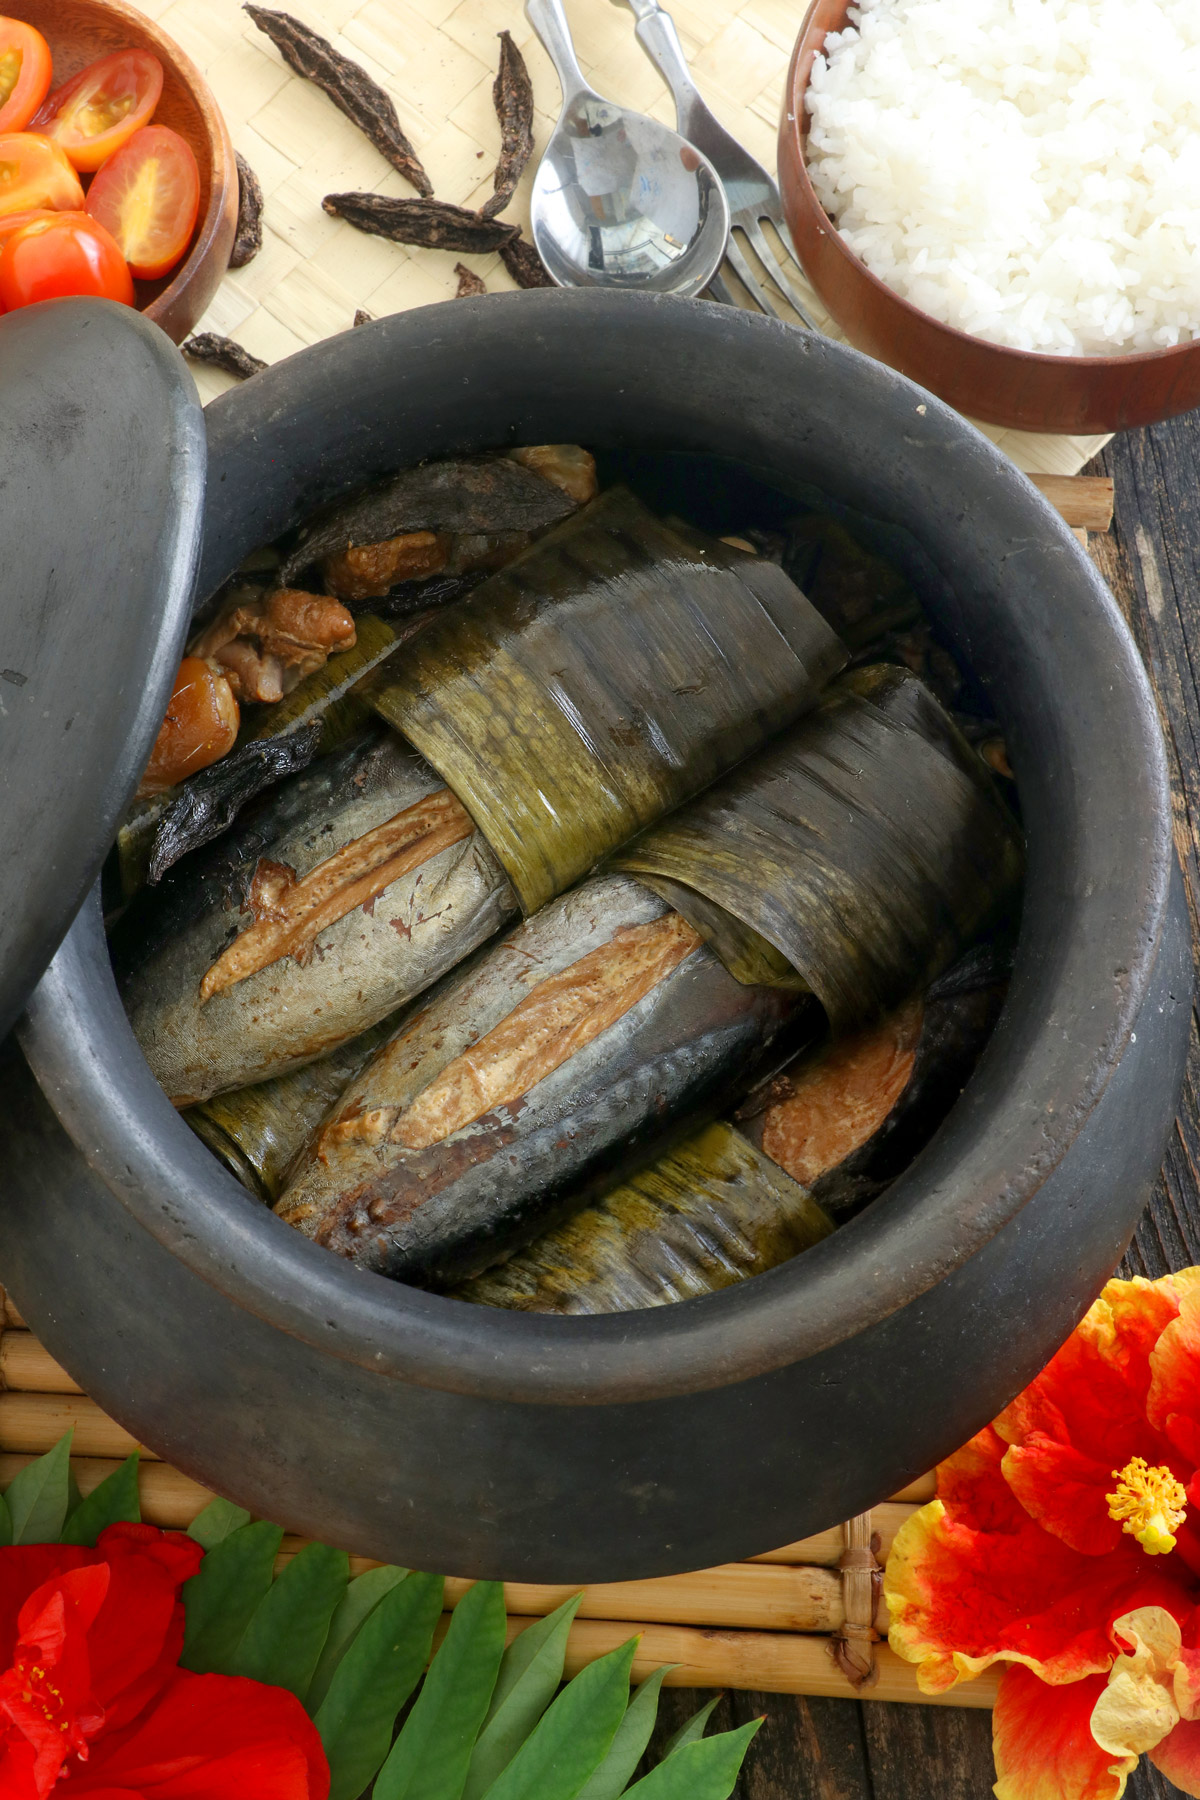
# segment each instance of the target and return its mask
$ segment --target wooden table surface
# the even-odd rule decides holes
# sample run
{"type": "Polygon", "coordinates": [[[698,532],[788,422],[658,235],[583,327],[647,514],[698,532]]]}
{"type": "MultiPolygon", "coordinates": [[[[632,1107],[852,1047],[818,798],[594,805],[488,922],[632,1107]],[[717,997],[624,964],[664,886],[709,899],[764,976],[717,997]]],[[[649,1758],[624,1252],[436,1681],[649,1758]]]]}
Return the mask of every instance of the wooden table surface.
{"type": "MultiPolygon", "coordinates": [[[[1161,426],[1117,437],[1086,472],[1112,475],[1117,493],[1112,534],[1091,539],[1092,553],[1132,627],[1156,691],[1172,766],[1177,846],[1188,889],[1194,931],[1200,909],[1200,665],[1200,416],[1200,411],[1161,426]]],[[[709,1729],[725,1729],[761,1714],[766,1717],[734,1793],[734,1800],[986,1800],[992,1791],[991,1716],[987,1711],[744,1693],[724,1697],[709,1729]]],[[[1160,1180],[1120,1273],[1154,1276],[1200,1261],[1200,1051],[1194,1010],[1191,1053],[1180,1115],[1160,1180]]],[[[1180,1793],[1144,1761],[1126,1789],[1126,1800],[1166,1800],[1180,1793]]],[[[669,1688],[663,1694],[659,1732],[668,1736],[705,1697],[669,1688]]]]}

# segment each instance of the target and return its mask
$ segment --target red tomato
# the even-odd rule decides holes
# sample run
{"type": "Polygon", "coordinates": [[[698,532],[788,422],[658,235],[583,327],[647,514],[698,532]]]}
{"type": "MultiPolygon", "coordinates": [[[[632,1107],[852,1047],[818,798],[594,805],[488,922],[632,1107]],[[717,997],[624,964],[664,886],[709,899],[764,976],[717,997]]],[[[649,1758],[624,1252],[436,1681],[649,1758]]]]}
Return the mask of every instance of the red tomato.
{"type": "Polygon", "coordinates": [[[0,215],[31,210],[82,210],[84,205],[83,190],[75,171],[61,149],[45,137],[31,133],[0,134],[0,215]]]}
{"type": "Polygon", "coordinates": [[[110,54],[87,67],[50,96],[32,120],[32,128],[57,142],[78,171],[95,171],[150,120],[161,96],[164,72],[158,59],[148,51],[129,49],[110,54]]]}
{"type": "Polygon", "coordinates": [[[45,100],[51,84],[51,53],[44,37],[32,26],[19,20],[0,16],[0,132],[22,131],[45,100]]]}
{"type": "Polygon", "coordinates": [[[35,221],[62,216],[55,212],[44,209],[33,209],[10,214],[0,215],[0,250],[14,232],[35,221]]]}
{"type": "Polygon", "coordinates": [[[9,311],[44,300],[73,295],[100,296],[133,305],[135,299],[132,279],[121,252],[107,231],[84,213],[58,213],[33,221],[11,235],[0,252],[0,306],[9,311]]]}
{"type": "Polygon", "coordinates": [[[200,202],[200,176],[195,156],[185,140],[167,127],[152,126],[141,129],[98,171],[87,196],[86,211],[106,227],[122,251],[134,277],[151,281],[164,275],[180,261],[194,230],[200,202]]]}

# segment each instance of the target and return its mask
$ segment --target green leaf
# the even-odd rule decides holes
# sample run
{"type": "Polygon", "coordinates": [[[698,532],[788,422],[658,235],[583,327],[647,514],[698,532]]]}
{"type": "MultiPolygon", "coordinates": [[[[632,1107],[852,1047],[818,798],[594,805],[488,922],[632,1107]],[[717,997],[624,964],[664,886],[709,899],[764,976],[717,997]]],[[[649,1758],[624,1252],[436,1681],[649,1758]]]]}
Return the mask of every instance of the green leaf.
{"type": "Polygon", "coordinates": [[[182,1589],[186,1612],[185,1640],[180,1666],[201,1673],[230,1673],[237,1649],[251,1618],[271,1586],[275,1561],[282,1539],[282,1528],[261,1521],[241,1527],[207,1551],[198,1573],[182,1589]]]}
{"type": "Polygon", "coordinates": [[[674,1665],[665,1665],[656,1670],[638,1686],[619,1726],[607,1756],[580,1792],[577,1800],[619,1800],[633,1776],[649,1742],[657,1716],[660,1690],[664,1677],[674,1665]]]}
{"type": "Polygon", "coordinates": [[[306,1694],[328,1634],[333,1614],[347,1591],[350,1561],[346,1553],[318,1543],[307,1544],[273,1583],[251,1617],[232,1662],[230,1673],[286,1689],[302,1699],[306,1694]]]}
{"type": "Polygon", "coordinates": [[[59,1541],[68,1510],[70,1467],[69,1462],[72,1431],[68,1431],[49,1451],[22,1469],[9,1486],[5,1496],[11,1521],[13,1543],[17,1545],[59,1541]]]}
{"type": "Polygon", "coordinates": [[[488,1709],[505,1648],[506,1616],[502,1583],[476,1582],[453,1612],[446,1638],[435,1655],[419,1695],[374,1786],[373,1800],[460,1800],[474,1744],[488,1709]]]}
{"type": "Polygon", "coordinates": [[[663,1752],[664,1761],[688,1744],[702,1738],[709,1718],[723,1697],[723,1693],[717,1693],[709,1702],[687,1720],[673,1735],[668,1741],[663,1752]]]}
{"type": "Polygon", "coordinates": [[[762,1719],[755,1719],[739,1729],[687,1743],[626,1791],[628,1800],[678,1800],[728,1800],[736,1782],[750,1742],[762,1723],[762,1719]]]}
{"type": "Polygon", "coordinates": [[[251,1516],[249,1512],[222,1498],[216,1498],[203,1509],[193,1521],[187,1533],[207,1551],[211,1551],[220,1542],[249,1523],[251,1516]]]}
{"type": "Polygon", "coordinates": [[[100,1534],[107,1526],[119,1522],[139,1522],[141,1517],[138,1483],[139,1452],[135,1451],[69,1513],[61,1535],[62,1542],[77,1545],[94,1546],[100,1534]]]}
{"type": "Polygon", "coordinates": [[[351,1582],[333,1615],[328,1635],[305,1698],[306,1709],[314,1715],[326,1695],[335,1671],[366,1619],[383,1598],[404,1579],[409,1571],[392,1565],[384,1565],[365,1572],[351,1582]]]}
{"type": "Polygon", "coordinates": [[[561,1682],[569,1629],[583,1596],[578,1593],[546,1617],[524,1630],[505,1653],[487,1717],[471,1760],[462,1800],[480,1800],[534,1729],[553,1698],[561,1682]]]}
{"type": "Polygon", "coordinates": [[[12,1544],[12,1521],[6,1500],[0,1495],[0,1547],[6,1547],[12,1544]]]}
{"type": "Polygon", "coordinates": [[[574,1800],[607,1755],[629,1703],[629,1675],[638,1642],[636,1636],[617,1649],[585,1667],[557,1697],[488,1792],[487,1800],[574,1800]]]}
{"type": "Polygon", "coordinates": [[[68,1478],[67,1487],[68,1493],[67,1516],[68,1520],[83,1502],[83,1495],[75,1476],[73,1469],[68,1464],[68,1478]]]}
{"type": "Polygon", "coordinates": [[[429,1655],[433,1632],[442,1608],[443,1577],[413,1572],[381,1600],[365,1621],[337,1669],[314,1720],[323,1742],[332,1774],[329,1800],[357,1800],[379,1769],[389,1749],[396,1717],[419,1679],[429,1655]]]}

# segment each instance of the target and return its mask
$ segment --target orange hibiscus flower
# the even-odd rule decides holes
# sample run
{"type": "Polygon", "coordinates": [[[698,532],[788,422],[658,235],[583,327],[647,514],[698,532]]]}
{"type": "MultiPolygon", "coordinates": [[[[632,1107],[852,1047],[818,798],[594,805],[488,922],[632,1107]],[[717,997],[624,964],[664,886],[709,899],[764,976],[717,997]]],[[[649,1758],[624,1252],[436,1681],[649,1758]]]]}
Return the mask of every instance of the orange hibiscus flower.
{"type": "Polygon", "coordinates": [[[1157,1281],[1112,1281],[1050,1364],[999,1417],[938,1469],[938,1497],[905,1522],[889,1558],[885,1580],[892,1648],[918,1666],[921,1689],[936,1693],[1004,1661],[993,1726],[998,1800],[1118,1800],[1142,1752],[1187,1793],[1200,1796],[1200,1268],[1157,1281]]]}

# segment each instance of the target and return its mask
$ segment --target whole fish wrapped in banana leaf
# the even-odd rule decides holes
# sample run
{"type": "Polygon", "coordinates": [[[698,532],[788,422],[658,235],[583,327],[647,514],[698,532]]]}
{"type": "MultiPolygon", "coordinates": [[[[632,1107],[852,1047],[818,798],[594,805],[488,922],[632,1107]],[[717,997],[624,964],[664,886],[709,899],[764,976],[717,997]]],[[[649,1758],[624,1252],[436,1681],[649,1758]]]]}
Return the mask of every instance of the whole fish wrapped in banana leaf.
{"type": "Polygon", "coordinates": [[[819,707],[769,747],[622,849],[612,861],[662,894],[712,945],[740,978],[802,987],[816,995],[836,1031],[883,1012],[934,980],[977,936],[1012,907],[1022,867],[1021,838],[989,771],[926,689],[904,670],[881,667],[854,672],[834,683],[819,707]]]}
{"type": "Polygon", "coordinates": [[[639,883],[606,875],[560,897],[435,989],[344,1094],[277,1204],[279,1215],[312,1238],[361,1264],[418,1284],[442,1283],[472,1274],[536,1233],[554,1216],[559,1202],[659,1133],[665,1120],[716,1100],[748,1072],[796,1007],[796,997],[782,989],[748,987],[733,978],[685,921],[639,883]]]}
{"type": "Polygon", "coordinates": [[[146,890],[122,920],[115,955],[126,1009],[152,1070],[176,1105],[191,1106],[223,1090],[275,1077],[314,1059],[374,1024],[418,993],[494,932],[517,908],[511,888],[463,807],[422,759],[391,733],[375,726],[263,796],[227,835],[172,870],[156,890],[146,890]]]}
{"type": "Polygon", "coordinates": [[[377,710],[420,750],[467,807],[511,879],[526,913],[533,913],[637,832],[702,788],[816,703],[825,684],[846,663],[845,649],[798,589],[776,566],[692,534],[687,540],[654,518],[633,496],[619,489],[606,493],[424,629],[403,655],[385,665],[371,683],[377,710]]]}
{"type": "Polygon", "coordinates": [[[931,1137],[969,1078],[1002,1002],[1004,986],[985,975],[949,981],[863,1031],[806,1052],[737,1110],[736,1121],[707,1127],[514,1255],[510,1260],[452,1291],[460,1299],[501,1308],[574,1315],[637,1310],[720,1290],[789,1260],[834,1229],[831,1216],[881,1194],[931,1137]]]}
{"type": "Polygon", "coordinates": [[[184,1121],[251,1193],[271,1205],[283,1189],[287,1172],[332,1107],[373,1054],[395,1033],[399,1020],[391,1014],[383,1021],[301,1068],[273,1079],[217,1095],[183,1112],[184,1121]]]}

